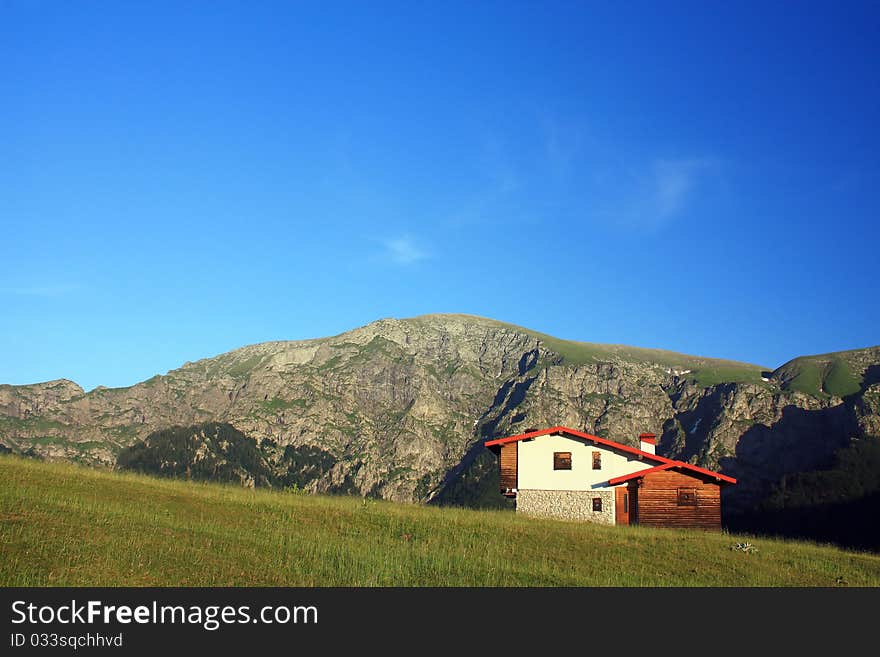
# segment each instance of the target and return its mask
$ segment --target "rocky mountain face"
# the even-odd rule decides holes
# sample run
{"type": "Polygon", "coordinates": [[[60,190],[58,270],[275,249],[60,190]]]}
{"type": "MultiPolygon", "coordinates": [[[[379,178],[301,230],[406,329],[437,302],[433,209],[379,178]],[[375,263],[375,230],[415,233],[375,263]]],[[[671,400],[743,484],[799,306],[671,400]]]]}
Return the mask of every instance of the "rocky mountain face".
{"type": "MultiPolygon", "coordinates": [[[[434,315],[402,320],[384,319],[334,337],[303,341],[262,343],[201,360],[127,388],[84,391],[71,381],[62,380],[26,386],[0,386],[0,445],[16,452],[114,467],[123,449],[165,444],[150,435],[166,428],[225,423],[256,443],[261,471],[240,476],[247,485],[279,481],[316,492],[347,492],[402,501],[473,503],[498,499],[493,458],[482,446],[482,441],[538,427],[566,425],[634,446],[641,431],[659,434],[658,453],[731,474],[741,481],[729,491],[728,509],[753,505],[781,475],[821,467],[853,439],[880,435],[880,347],[797,359],[770,373],[752,365],[621,346],[568,342],[493,320],[457,315],[434,315]]],[[[191,459],[211,458],[215,467],[228,459],[227,443],[196,428],[201,437],[191,459]]]]}

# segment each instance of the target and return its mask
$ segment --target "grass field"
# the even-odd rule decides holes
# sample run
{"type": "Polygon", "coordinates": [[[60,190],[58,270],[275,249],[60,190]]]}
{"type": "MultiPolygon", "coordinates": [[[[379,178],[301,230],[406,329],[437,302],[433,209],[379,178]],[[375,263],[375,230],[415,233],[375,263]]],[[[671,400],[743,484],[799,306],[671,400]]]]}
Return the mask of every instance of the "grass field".
{"type": "Polygon", "coordinates": [[[51,464],[7,455],[0,457],[0,585],[7,586],[515,586],[880,586],[880,556],[850,552],[826,546],[715,533],[616,527],[524,518],[510,512],[425,507],[343,497],[313,496],[160,479],[97,470],[69,464],[51,464]],[[747,540],[755,549],[750,553],[731,548],[747,540]]]}

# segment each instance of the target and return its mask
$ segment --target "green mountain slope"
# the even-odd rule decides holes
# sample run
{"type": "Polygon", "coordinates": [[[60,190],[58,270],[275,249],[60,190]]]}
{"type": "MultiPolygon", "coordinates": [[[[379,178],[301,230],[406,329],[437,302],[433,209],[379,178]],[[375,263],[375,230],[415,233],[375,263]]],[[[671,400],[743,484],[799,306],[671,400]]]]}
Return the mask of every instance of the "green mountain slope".
{"type": "Polygon", "coordinates": [[[773,376],[780,381],[784,389],[794,390],[818,397],[836,396],[841,397],[858,393],[864,380],[864,373],[870,366],[875,365],[880,361],[880,346],[867,349],[853,350],[795,358],[774,371],[773,376]]]}

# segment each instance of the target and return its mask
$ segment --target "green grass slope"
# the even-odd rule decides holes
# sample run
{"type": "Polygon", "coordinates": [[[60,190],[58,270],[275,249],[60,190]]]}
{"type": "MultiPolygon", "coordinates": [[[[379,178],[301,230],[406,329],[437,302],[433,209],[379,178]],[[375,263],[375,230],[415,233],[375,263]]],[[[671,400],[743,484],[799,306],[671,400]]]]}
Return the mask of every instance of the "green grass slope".
{"type": "Polygon", "coordinates": [[[780,367],[774,373],[774,377],[782,381],[783,388],[799,391],[816,397],[827,397],[831,395],[842,397],[858,392],[863,379],[862,374],[866,363],[875,362],[870,356],[878,348],[867,348],[794,358],[780,367]]]}
{"type": "Polygon", "coordinates": [[[402,505],[343,497],[307,496],[152,478],[2,456],[0,460],[0,586],[237,586],[241,585],[320,586],[711,586],[880,586],[880,556],[847,552],[826,546],[752,538],[754,553],[731,548],[745,539],[725,534],[613,527],[525,518],[512,513],[402,505]]]}

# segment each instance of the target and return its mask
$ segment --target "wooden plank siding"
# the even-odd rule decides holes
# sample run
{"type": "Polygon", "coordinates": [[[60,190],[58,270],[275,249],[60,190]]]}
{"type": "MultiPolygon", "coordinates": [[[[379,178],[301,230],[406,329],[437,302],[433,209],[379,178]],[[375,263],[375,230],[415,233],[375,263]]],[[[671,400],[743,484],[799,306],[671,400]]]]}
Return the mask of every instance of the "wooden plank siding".
{"type": "Polygon", "coordinates": [[[637,522],[642,526],[695,528],[721,530],[721,511],[720,488],[719,483],[672,470],[666,470],[645,474],[638,489],[637,506],[637,522]],[[678,502],[678,488],[693,488],[696,494],[696,505],[680,506],[678,502]]]}
{"type": "Polygon", "coordinates": [[[502,494],[507,492],[510,489],[516,489],[518,486],[517,482],[518,466],[518,442],[514,442],[501,445],[500,460],[500,490],[502,494]]]}

